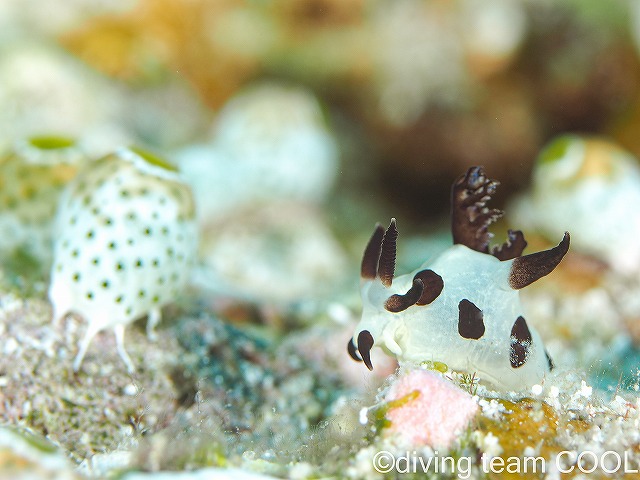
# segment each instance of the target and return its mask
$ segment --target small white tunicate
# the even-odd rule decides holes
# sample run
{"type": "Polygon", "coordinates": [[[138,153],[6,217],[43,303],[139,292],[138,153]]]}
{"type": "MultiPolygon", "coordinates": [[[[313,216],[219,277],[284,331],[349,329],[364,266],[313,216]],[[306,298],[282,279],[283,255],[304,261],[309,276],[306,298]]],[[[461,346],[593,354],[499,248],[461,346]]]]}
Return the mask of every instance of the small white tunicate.
{"type": "Polygon", "coordinates": [[[359,420],[360,424],[365,425],[368,423],[368,408],[366,407],[364,407],[360,410],[359,415],[359,420]]]}
{"type": "Polygon", "coordinates": [[[189,187],[183,183],[174,167],[148,152],[133,148],[120,150],[88,165],[67,187],[61,197],[57,213],[54,252],[49,298],[52,304],[54,321],[58,321],[71,311],[78,313],[89,323],[73,365],[74,371],[78,370],[93,337],[103,329],[114,328],[118,352],[131,373],[135,368],[124,347],[125,326],[144,315],[148,317],[147,334],[153,340],[155,326],[160,320],[160,308],[175,299],[186,283],[197,250],[197,230],[195,218],[195,208],[189,187]]]}
{"type": "Polygon", "coordinates": [[[123,392],[125,395],[132,396],[136,395],[138,392],[138,388],[133,384],[128,384],[123,388],[123,392]]]}
{"type": "Polygon", "coordinates": [[[14,353],[18,349],[19,345],[16,339],[12,337],[10,337],[5,341],[4,350],[4,354],[6,355],[10,355],[14,353]]]}
{"type": "Polygon", "coordinates": [[[540,232],[553,239],[568,228],[574,235],[574,248],[578,251],[604,261],[614,270],[625,275],[631,275],[640,273],[640,242],[633,241],[640,233],[640,214],[636,206],[640,203],[640,169],[637,158],[614,143],[599,138],[570,134],[557,137],[541,151],[534,168],[531,194],[523,197],[513,212],[515,217],[527,221],[540,232]]]}

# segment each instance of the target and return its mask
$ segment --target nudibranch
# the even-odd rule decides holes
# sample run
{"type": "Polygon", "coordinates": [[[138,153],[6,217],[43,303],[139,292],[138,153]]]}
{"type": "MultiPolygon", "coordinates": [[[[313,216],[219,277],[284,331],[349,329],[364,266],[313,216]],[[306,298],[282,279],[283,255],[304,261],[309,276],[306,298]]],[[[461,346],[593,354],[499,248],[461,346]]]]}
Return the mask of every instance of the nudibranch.
{"type": "Polygon", "coordinates": [[[473,167],[455,181],[452,188],[452,223],[453,245],[431,262],[426,262],[413,272],[394,278],[397,235],[396,220],[392,219],[387,231],[378,223],[364,253],[361,268],[362,318],[348,346],[349,355],[372,370],[370,351],[375,344],[404,363],[443,362],[452,370],[473,373],[482,380],[504,390],[521,390],[542,381],[553,365],[539,334],[526,320],[519,298],[519,290],[553,271],[568,251],[570,239],[567,231],[560,243],[551,249],[522,256],[527,243],[521,231],[508,231],[508,239],[504,244],[490,248],[488,226],[504,213],[499,210],[486,207],[499,182],[488,178],[481,167],[473,167]]]}
{"type": "Polygon", "coordinates": [[[56,238],[49,296],[53,309],[53,318],[56,322],[70,312],[78,313],[89,323],[73,365],[74,371],[78,371],[93,337],[103,329],[113,328],[116,338],[117,349],[129,372],[134,372],[134,366],[124,347],[125,326],[143,316],[148,315],[147,332],[152,339],[154,326],[159,322],[162,306],[174,300],[185,285],[197,252],[197,231],[194,202],[189,187],[183,183],[175,167],[158,157],[139,148],[124,148],[91,163],[67,186],[60,200],[56,221],[56,238]]]}

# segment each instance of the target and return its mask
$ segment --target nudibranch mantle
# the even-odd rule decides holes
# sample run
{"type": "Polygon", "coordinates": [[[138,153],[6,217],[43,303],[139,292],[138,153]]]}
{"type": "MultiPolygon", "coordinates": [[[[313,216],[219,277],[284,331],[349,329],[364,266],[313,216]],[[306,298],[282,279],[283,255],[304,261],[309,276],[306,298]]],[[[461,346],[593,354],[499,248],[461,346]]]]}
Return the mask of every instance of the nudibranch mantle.
{"type": "Polygon", "coordinates": [[[394,218],[386,231],[378,224],[365,251],[362,266],[361,292],[363,301],[362,318],[347,349],[354,360],[362,361],[372,370],[370,350],[375,344],[401,361],[416,363],[428,361],[445,362],[452,370],[475,373],[484,381],[504,390],[521,390],[542,381],[553,365],[539,334],[527,321],[520,302],[519,290],[552,271],[567,252],[570,238],[567,232],[558,246],[545,251],[523,256],[522,251],[526,245],[522,232],[509,232],[509,242],[489,252],[487,226],[503,213],[484,206],[498,183],[487,178],[480,167],[473,167],[453,184],[453,233],[455,244],[431,262],[427,261],[411,273],[394,278],[395,261],[396,223],[394,218]]]}

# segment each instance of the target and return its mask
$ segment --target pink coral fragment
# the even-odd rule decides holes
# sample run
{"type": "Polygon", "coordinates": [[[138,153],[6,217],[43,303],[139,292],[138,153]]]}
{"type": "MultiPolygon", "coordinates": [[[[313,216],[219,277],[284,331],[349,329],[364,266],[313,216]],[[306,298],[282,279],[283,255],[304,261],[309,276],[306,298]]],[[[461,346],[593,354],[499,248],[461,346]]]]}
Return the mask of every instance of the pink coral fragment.
{"type": "Polygon", "coordinates": [[[434,372],[423,370],[414,370],[396,380],[390,388],[385,400],[392,403],[386,417],[391,423],[388,430],[391,433],[397,433],[403,442],[416,446],[426,445],[436,449],[447,449],[464,430],[478,410],[478,404],[472,396],[434,372]]]}

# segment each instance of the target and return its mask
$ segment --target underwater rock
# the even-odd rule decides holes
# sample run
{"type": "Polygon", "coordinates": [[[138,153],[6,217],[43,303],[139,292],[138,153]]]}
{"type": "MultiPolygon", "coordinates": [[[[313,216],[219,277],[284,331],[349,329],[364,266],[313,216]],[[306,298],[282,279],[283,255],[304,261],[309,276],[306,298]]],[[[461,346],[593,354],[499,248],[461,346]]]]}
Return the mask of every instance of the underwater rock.
{"type": "Polygon", "coordinates": [[[271,202],[261,207],[235,212],[234,217],[210,228],[211,233],[202,240],[201,257],[208,268],[199,282],[204,287],[222,293],[243,296],[269,304],[298,302],[308,298],[320,299],[340,289],[346,282],[347,260],[343,247],[336,241],[319,210],[292,202],[271,202]]]}
{"type": "Polygon", "coordinates": [[[128,144],[131,137],[114,121],[122,106],[114,88],[104,79],[77,60],[60,50],[49,45],[31,41],[27,42],[16,40],[0,45],[0,97],[0,150],[10,148],[15,140],[45,134],[75,138],[88,155],[103,154],[111,150],[114,145],[128,144]]]}
{"type": "Polygon", "coordinates": [[[463,64],[463,52],[453,25],[454,21],[451,11],[428,2],[406,1],[377,4],[370,21],[372,30],[376,33],[373,39],[377,47],[372,54],[374,69],[372,83],[378,98],[377,105],[383,119],[389,123],[400,126],[413,123],[431,103],[462,103],[470,97],[468,77],[463,64]]]}
{"type": "MultiPolygon", "coordinates": [[[[190,143],[206,134],[212,117],[212,112],[205,107],[186,82],[181,78],[171,78],[161,83],[149,85],[144,88],[132,88],[121,90],[119,99],[123,106],[119,111],[116,118],[112,123],[124,126],[134,139],[138,139],[146,145],[160,152],[168,152],[190,143]]],[[[169,156],[170,160],[174,162],[173,156],[169,156]]]]}
{"type": "Polygon", "coordinates": [[[338,148],[333,138],[320,102],[310,90],[292,85],[273,83],[260,83],[247,88],[229,100],[220,112],[214,128],[214,142],[216,146],[242,163],[247,174],[253,169],[258,170],[253,173],[255,179],[261,178],[269,193],[280,193],[289,198],[299,198],[317,202],[324,199],[332,186],[337,174],[338,160],[338,148]]]}
{"type": "Polygon", "coordinates": [[[53,317],[56,322],[70,312],[79,313],[89,324],[73,367],[77,371],[93,337],[103,329],[113,327],[116,335],[118,351],[130,372],[135,369],[124,348],[124,327],[144,314],[149,316],[147,330],[150,337],[160,318],[160,308],[177,298],[187,280],[196,254],[197,240],[194,205],[190,190],[181,180],[175,168],[161,159],[138,149],[122,149],[91,164],[69,184],[60,201],[56,222],[56,237],[49,295],[53,308],[53,317]]]}
{"type": "Polygon", "coordinates": [[[275,480],[280,477],[274,477],[236,468],[206,468],[184,472],[151,472],[147,473],[141,472],[136,472],[126,473],[119,477],[122,480],[227,480],[231,479],[236,480],[275,480]]]}
{"type": "Polygon", "coordinates": [[[177,159],[184,176],[193,188],[201,223],[206,225],[229,215],[239,208],[276,201],[293,200],[317,205],[326,199],[335,181],[338,167],[338,147],[329,129],[318,101],[311,92],[302,88],[265,82],[246,89],[231,99],[220,112],[214,128],[211,143],[187,148],[178,153],[177,159]],[[212,181],[220,187],[212,189],[212,181]]]}
{"type": "Polygon", "coordinates": [[[526,16],[525,5],[521,2],[514,2],[507,0],[493,0],[489,1],[475,0],[466,0],[458,3],[457,25],[460,30],[460,38],[464,49],[466,62],[471,73],[477,77],[484,78],[504,70],[514,60],[519,49],[525,40],[528,33],[528,20],[526,16]]]}
{"type": "MultiPolygon", "coordinates": [[[[182,350],[170,328],[159,329],[157,341],[151,346],[146,342],[143,328],[134,327],[128,330],[128,349],[138,368],[135,375],[129,375],[121,365],[112,335],[97,335],[92,344],[92,353],[83,362],[83,375],[77,375],[69,368],[77,350],[75,346],[85,332],[85,322],[77,316],[70,316],[57,328],[52,325],[50,305],[42,296],[23,299],[0,290],[0,353],[2,360],[0,367],[0,423],[28,430],[53,442],[76,466],[82,462],[93,464],[93,454],[131,451],[143,435],[151,434],[171,422],[179,408],[177,400],[178,394],[169,377],[174,365],[182,365],[188,353],[182,350]]],[[[110,462],[109,466],[116,469],[126,466],[110,462]]],[[[0,466],[0,478],[14,478],[5,476],[0,466]]],[[[107,475],[106,471],[100,470],[100,479],[107,475]]]]}
{"type": "Polygon", "coordinates": [[[0,239],[0,252],[10,257],[17,250],[40,261],[40,268],[46,270],[50,267],[53,221],[59,197],[64,187],[76,174],[78,169],[87,157],[73,139],[51,136],[39,136],[30,138],[17,143],[11,151],[0,156],[0,188],[2,192],[0,199],[0,229],[3,233],[0,239]]]}
{"type": "Polygon", "coordinates": [[[175,367],[172,378],[178,390],[180,404],[189,410],[191,428],[188,437],[179,422],[167,432],[169,440],[162,445],[167,454],[152,458],[154,447],[147,442],[138,453],[138,463],[145,465],[160,465],[156,469],[175,468],[175,464],[201,466],[202,458],[196,455],[198,445],[214,459],[208,464],[227,465],[237,461],[237,456],[247,450],[255,451],[256,458],[278,462],[293,455],[301,449],[305,438],[319,422],[327,417],[344,390],[336,374],[303,358],[291,348],[283,348],[279,341],[266,340],[255,334],[224,323],[220,319],[194,309],[194,316],[185,318],[176,328],[175,337],[189,355],[183,358],[183,365],[175,367]],[[177,449],[173,442],[176,435],[185,438],[184,446],[177,449]]]}
{"type": "Polygon", "coordinates": [[[30,0],[17,2],[11,1],[2,2],[0,9],[0,42],[2,35],[14,36],[27,33],[32,37],[37,36],[51,36],[76,27],[97,15],[113,15],[130,8],[132,3],[130,0],[111,0],[107,2],[88,0],[71,0],[58,5],[48,4],[41,4],[36,9],[30,0]]]}
{"type": "Polygon", "coordinates": [[[458,108],[473,101],[475,75],[483,77],[504,69],[513,58],[527,31],[525,14],[521,3],[502,0],[483,2],[468,0],[445,5],[437,3],[405,0],[396,2],[381,2],[375,5],[370,21],[371,30],[375,32],[371,40],[376,47],[371,53],[374,67],[371,83],[376,93],[376,103],[382,117],[388,124],[400,127],[409,126],[431,107],[458,108]]]}
{"type": "Polygon", "coordinates": [[[120,15],[97,16],[84,22],[75,29],[60,35],[61,43],[89,64],[108,75],[137,84],[154,82],[173,72],[179,72],[197,91],[205,104],[216,109],[245,83],[256,76],[260,69],[262,57],[270,54],[280,39],[277,24],[264,13],[271,5],[256,4],[248,5],[231,2],[185,2],[181,0],[141,0],[133,3],[120,15]]]}
{"type": "Polygon", "coordinates": [[[41,437],[30,432],[6,427],[1,427],[0,432],[0,477],[15,480],[27,480],[39,478],[47,478],[53,480],[77,480],[82,477],[74,471],[73,467],[64,454],[53,444],[41,437]]]}

